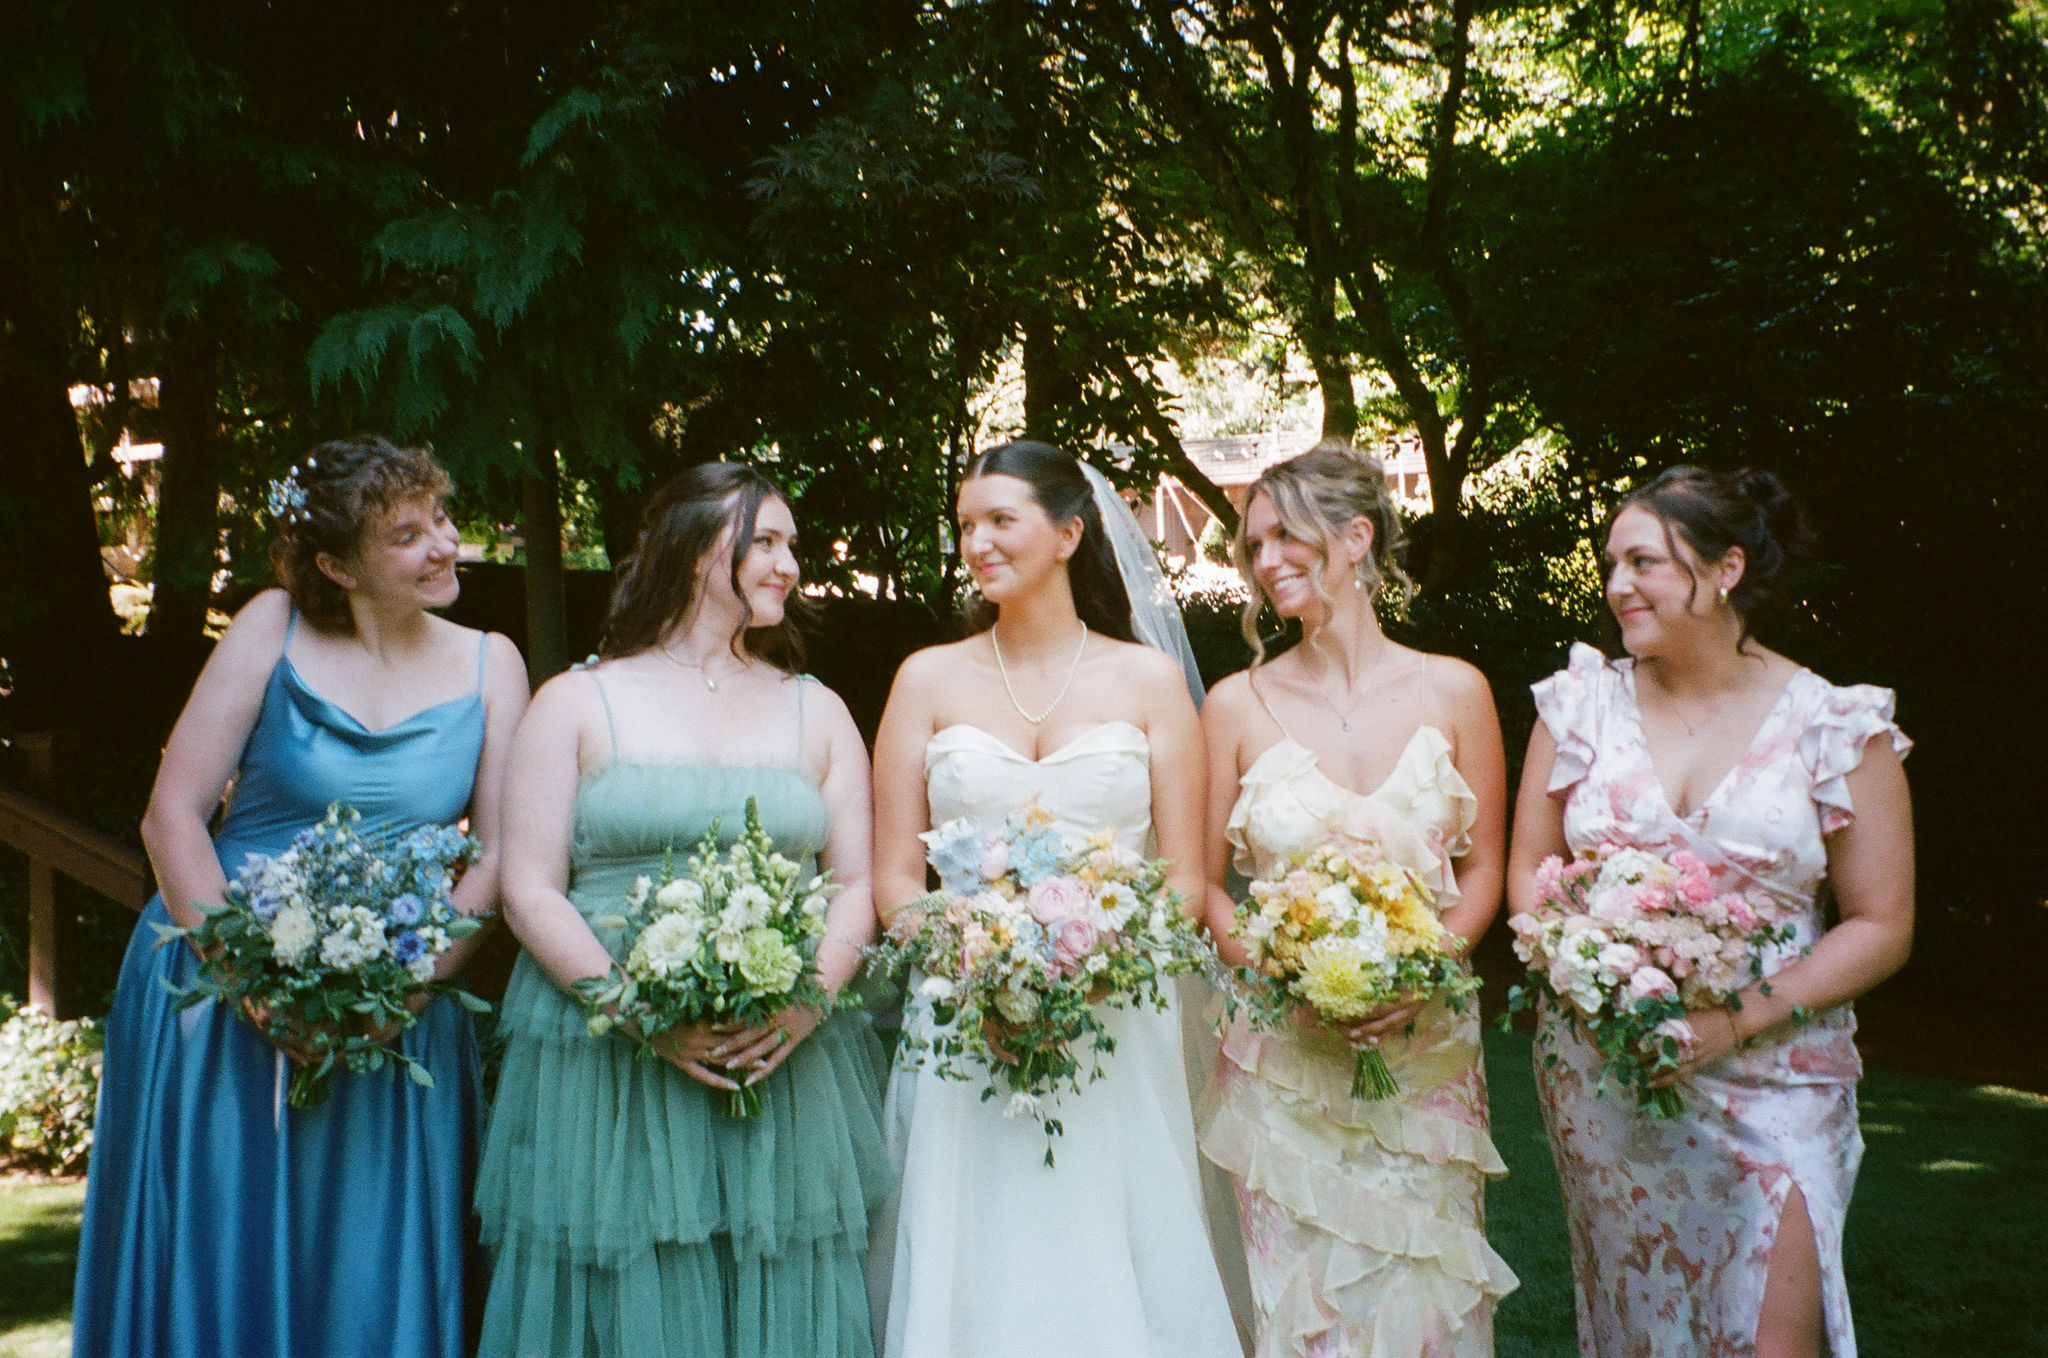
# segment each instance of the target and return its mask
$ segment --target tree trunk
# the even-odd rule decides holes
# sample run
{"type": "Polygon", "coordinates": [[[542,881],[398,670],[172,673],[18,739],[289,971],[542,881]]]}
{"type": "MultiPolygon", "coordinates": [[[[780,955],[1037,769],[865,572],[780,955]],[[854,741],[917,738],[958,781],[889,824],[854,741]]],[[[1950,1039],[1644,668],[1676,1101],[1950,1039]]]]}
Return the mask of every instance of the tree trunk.
{"type": "Polygon", "coordinates": [[[1309,348],[1310,363],[1316,373],[1324,407],[1320,437],[1351,441],[1357,432],[1358,416],[1349,364],[1339,351],[1321,346],[1304,346],[1309,348]]]}
{"type": "Polygon", "coordinates": [[[203,326],[194,323],[181,326],[170,337],[159,395],[164,441],[153,566],[154,591],[148,629],[157,646],[177,653],[200,647],[219,551],[219,346],[203,326]]]}
{"type": "Polygon", "coordinates": [[[106,673],[106,654],[119,634],[99,553],[85,453],[68,399],[62,339],[48,312],[33,316],[19,312],[0,321],[0,409],[11,413],[12,434],[0,442],[0,464],[6,467],[0,517],[7,527],[0,548],[10,586],[0,596],[0,635],[9,636],[8,657],[17,687],[17,721],[23,725],[85,729],[91,727],[98,679],[106,673]]]}
{"type": "Polygon", "coordinates": [[[527,626],[526,657],[530,683],[535,689],[569,665],[558,468],[554,449],[542,449],[535,457],[535,466],[520,477],[521,527],[526,559],[525,583],[527,626]]]}

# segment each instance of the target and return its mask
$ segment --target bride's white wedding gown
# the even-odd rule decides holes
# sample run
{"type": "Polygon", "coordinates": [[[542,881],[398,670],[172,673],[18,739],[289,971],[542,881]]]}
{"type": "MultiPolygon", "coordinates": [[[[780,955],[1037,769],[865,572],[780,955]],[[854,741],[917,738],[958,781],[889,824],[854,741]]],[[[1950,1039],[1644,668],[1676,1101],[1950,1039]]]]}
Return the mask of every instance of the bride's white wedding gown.
{"type": "MultiPolygon", "coordinates": [[[[899,1068],[888,1086],[885,1124],[900,1183],[877,1223],[870,1281],[886,1358],[1234,1358],[1242,1353],[1211,1247],[1204,1211],[1179,1016],[1173,1011],[1105,1010],[1117,1046],[1102,1079],[1060,1098],[1056,1167],[1044,1165],[1045,1136],[1036,1118],[1005,1118],[1002,1099],[982,1101],[982,1085],[899,1068]]],[[[1034,800],[1064,828],[1087,834],[1114,827],[1119,843],[1142,852],[1151,849],[1150,749],[1145,734],[1131,723],[1113,722],[1089,728],[1041,760],[1028,759],[978,727],[955,724],[936,733],[926,748],[926,772],[932,824],[963,816],[992,826],[1034,800]]],[[[929,1011],[914,999],[905,1008],[906,1029],[931,1025],[929,1011]]]]}

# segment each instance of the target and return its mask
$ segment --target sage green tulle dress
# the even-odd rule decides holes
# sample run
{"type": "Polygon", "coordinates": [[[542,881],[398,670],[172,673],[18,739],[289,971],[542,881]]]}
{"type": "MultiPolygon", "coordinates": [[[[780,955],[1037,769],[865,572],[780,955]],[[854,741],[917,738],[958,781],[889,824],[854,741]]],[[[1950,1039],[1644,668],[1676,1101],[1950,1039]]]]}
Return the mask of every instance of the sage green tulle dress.
{"type": "MultiPolygon", "coordinates": [[[[724,1094],[699,1084],[665,1061],[638,1058],[628,1038],[590,1036],[581,1007],[522,954],[509,983],[498,1028],[507,1043],[478,1178],[478,1208],[493,1267],[480,1349],[484,1358],[595,1355],[611,1358],[870,1358],[873,1351],[864,1271],[869,1213],[885,1190],[888,1171],[880,1125],[882,1050],[864,1013],[830,1016],[762,1085],[764,1112],[751,1120],[728,1117],[724,1094]]],[[[742,827],[747,798],[756,798],[764,827],[791,858],[810,858],[825,840],[826,808],[807,780],[785,768],[627,764],[614,764],[584,779],[576,800],[569,895],[587,918],[616,914],[636,875],[658,874],[670,846],[682,857],[718,819],[729,838],[742,827]]],[[[627,942],[617,928],[598,928],[598,937],[618,956],[627,942]]]]}

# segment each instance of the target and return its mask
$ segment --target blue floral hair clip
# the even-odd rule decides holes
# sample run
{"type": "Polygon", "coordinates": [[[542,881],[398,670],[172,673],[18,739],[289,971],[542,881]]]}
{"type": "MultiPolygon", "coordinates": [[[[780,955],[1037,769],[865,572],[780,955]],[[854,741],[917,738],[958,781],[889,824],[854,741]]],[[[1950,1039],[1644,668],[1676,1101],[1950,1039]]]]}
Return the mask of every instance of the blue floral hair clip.
{"type": "MultiPolygon", "coordinates": [[[[283,477],[272,481],[269,485],[267,503],[269,514],[275,521],[286,524],[296,524],[308,521],[311,517],[306,505],[306,491],[299,478],[299,467],[293,466],[283,477]]],[[[318,465],[310,458],[307,463],[308,469],[318,465]]]]}

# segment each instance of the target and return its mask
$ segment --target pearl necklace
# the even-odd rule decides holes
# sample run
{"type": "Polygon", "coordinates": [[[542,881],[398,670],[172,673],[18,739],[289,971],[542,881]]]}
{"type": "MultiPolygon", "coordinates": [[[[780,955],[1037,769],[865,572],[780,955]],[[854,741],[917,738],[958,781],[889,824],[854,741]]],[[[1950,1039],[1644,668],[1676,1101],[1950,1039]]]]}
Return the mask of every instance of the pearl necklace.
{"type": "Polygon", "coordinates": [[[990,636],[1006,692],[1014,709],[1030,726],[1037,727],[1059,706],[1068,692],[1075,677],[1088,635],[1088,630],[1084,620],[1081,624],[1081,636],[1064,682],[1050,704],[1036,716],[1031,715],[1022,705],[1013,687],[997,634],[997,625],[991,625],[990,636]]]}

